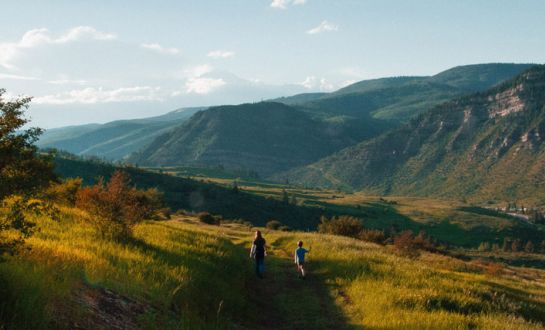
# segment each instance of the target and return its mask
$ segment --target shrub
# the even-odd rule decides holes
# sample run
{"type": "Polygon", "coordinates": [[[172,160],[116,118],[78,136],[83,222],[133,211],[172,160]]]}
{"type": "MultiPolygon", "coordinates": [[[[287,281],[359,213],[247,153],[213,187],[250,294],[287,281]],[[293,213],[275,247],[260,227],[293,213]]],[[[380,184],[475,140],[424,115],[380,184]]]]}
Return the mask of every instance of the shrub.
{"type": "Polygon", "coordinates": [[[344,215],[346,216],[333,217],[329,219],[325,217],[322,217],[318,228],[321,233],[325,233],[337,235],[346,236],[357,238],[363,230],[361,220],[355,217],[344,215]]]}
{"type": "Polygon", "coordinates": [[[398,235],[394,237],[394,244],[396,251],[401,255],[411,257],[415,257],[419,256],[418,248],[414,240],[413,233],[410,229],[402,232],[398,235]]]}
{"type": "Polygon", "coordinates": [[[207,212],[202,212],[198,214],[198,217],[199,221],[206,224],[217,225],[220,223],[216,217],[215,217],[211,214],[207,212]]]}
{"type": "Polygon", "coordinates": [[[383,244],[386,240],[386,236],[383,230],[364,230],[360,233],[359,237],[361,240],[371,242],[378,244],[383,244]]]}
{"type": "Polygon", "coordinates": [[[76,195],[76,206],[81,209],[85,210],[93,216],[92,223],[103,237],[118,240],[127,240],[132,234],[132,228],[139,222],[147,218],[152,218],[155,212],[162,207],[161,195],[156,189],[138,190],[130,185],[130,181],[127,175],[120,171],[115,171],[109,182],[105,186],[102,180],[96,185],[80,189],[76,195]]]}
{"type": "Polygon", "coordinates": [[[58,183],[54,183],[45,190],[44,194],[46,198],[56,202],[62,204],[69,206],[74,206],[76,201],[76,197],[77,193],[82,186],[82,178],[70,178],[58,183]]]}
{"type": "Polygon", "coordinates": [[[289,226],[283,225],[279,227],[278,230],[283,231],[291,231],[291,228],[289,226]]]}
{"type": "Polygon", "coordinates": [[[283,225],[280,221],[276,220],[271,220],[266,223],[266,228],[274,230],[278,230],[283,225]]]}
{"type": "Polygon", "coordinates": [[[40,200],[17,196],[11,196],[0,201],[0,262],[4,253],[13,254],[17,252],[20,247],[24,244],[26,238],[34,233],[36,224],[27,217],[28,212],[37,216],[41,215],[45,215],[53,219],[58,219],[59,215],[59,210],[49,203],[40,200]]]}

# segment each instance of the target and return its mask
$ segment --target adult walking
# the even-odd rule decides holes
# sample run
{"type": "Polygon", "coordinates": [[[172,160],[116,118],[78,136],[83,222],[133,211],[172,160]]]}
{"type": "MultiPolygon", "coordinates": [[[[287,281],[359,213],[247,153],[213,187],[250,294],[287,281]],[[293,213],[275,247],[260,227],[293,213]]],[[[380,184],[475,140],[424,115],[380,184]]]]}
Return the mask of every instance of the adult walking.
{"type": "Polygon", "coordinates": [[[263,278],[264,268],[264,259],[266,255],[266,240],[262,237],[261,232],[257,229],[251,250],[250,257],[255,259],[255,268],[256,274],[259,278],[263,278]]]}

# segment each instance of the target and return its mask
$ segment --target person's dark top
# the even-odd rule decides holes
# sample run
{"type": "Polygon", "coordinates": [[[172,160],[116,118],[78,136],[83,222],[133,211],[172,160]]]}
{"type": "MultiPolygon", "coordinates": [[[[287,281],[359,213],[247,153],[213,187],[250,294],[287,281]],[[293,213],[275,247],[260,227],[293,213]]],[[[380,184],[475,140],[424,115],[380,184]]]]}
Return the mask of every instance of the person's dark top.
{"type": "Polygon", "coordinates": [[[258,258],[264,258],[265,254],[265,239],[261,238],[262,239],[255,239],[253,243],[255,246],[255,257],[258,258]]]}

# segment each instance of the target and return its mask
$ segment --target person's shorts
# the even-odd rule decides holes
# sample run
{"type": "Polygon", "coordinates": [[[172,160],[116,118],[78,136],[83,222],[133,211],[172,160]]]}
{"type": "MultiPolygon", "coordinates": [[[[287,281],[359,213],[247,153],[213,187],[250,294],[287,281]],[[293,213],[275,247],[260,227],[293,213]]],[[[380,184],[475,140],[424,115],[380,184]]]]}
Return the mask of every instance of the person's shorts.
{"type": "Polygon", "coordinates": [[[299,266],[303,266],[304,264],[304,262],[300,261],[298,261],[297,264],[299,266]]]}

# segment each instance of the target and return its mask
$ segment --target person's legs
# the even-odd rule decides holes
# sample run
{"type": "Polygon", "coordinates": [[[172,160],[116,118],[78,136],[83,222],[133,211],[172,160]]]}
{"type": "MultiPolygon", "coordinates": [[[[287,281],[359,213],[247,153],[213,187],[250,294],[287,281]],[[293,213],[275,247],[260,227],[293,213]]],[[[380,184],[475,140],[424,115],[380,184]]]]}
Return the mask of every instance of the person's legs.
{"type": "Polygon", "coordinates": [[[301,274],[301,275],[304,279],[305,275],[304,267],[303,263],[299,263],[298,266],[298,270],[301,274]]]}
{"type": "Polygon", "coordinates": [[[256,274],[258,277],[262,277],[264,270],[264,258],[256,257],[256,263],[255,268],[256,274]]]}

